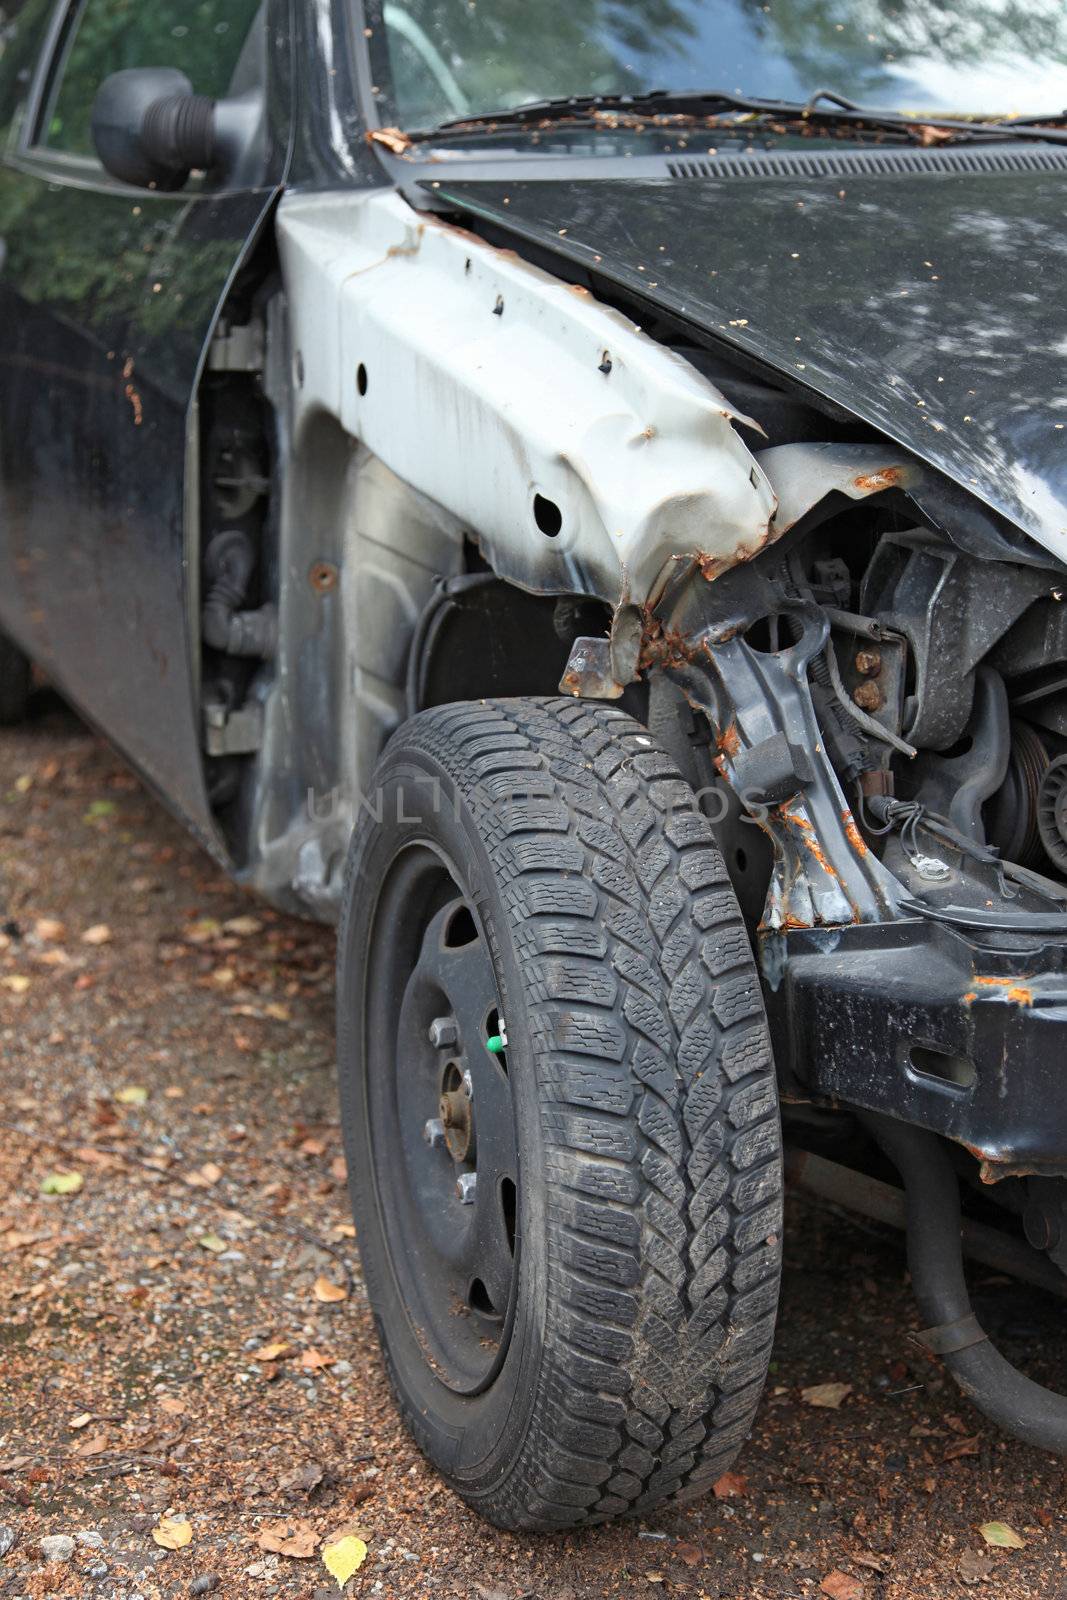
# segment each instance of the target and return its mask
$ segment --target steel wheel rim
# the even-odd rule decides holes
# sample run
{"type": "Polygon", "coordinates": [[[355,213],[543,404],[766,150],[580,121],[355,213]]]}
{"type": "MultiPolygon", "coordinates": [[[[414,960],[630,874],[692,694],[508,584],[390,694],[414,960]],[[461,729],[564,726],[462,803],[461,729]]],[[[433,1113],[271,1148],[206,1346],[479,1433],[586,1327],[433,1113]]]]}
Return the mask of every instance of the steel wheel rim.
{"type": "Polygon", "coordinates": [[[518,1259],[518,1151],[506,1045],[502,1050],[499,989],[484,929],[456,867],[435,842],[410,843],[393,858],[382,885],[371,930],[365,1006],[368,1129],[379,1219],[395,1284],[416,1342],[439,1381],[460,1394],[475,1394],[490,1385],[504,1363],[514,1322],[518,1259]]]}

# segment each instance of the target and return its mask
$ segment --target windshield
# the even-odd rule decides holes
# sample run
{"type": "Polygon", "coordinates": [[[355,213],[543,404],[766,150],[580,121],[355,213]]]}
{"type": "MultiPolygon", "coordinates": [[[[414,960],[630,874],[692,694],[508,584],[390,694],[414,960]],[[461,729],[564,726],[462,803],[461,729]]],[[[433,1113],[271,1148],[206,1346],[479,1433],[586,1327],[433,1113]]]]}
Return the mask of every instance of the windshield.
{"type": "Polygon", "coordinates": [[[385,119],[409,130],[545,98],[668,90],[720,89],[763,98],[805,101],[818,89],[830,89],[869,107],[931,113],[1030,116],[1067,109],[1067,0],[618,0],[616,0],[383,0],[380,26],[371,30],[385,119]]]}

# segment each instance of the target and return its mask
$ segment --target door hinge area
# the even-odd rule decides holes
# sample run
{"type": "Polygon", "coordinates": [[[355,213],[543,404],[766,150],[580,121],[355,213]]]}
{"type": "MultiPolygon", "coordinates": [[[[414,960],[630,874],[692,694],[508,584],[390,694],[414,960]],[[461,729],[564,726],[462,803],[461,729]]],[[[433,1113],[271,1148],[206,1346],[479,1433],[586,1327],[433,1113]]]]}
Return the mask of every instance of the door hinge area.
{"type": "Polygon", "coordinates": [[[263,737],[264,717],[262,704],[249,702],[239,708],[230,708],[220,702],[208,702],[204,707],[204,746],[208,756],[241,755],[255,753],[260,749],[263,737]]]}
{"type": "Polygon", "coordinates": [[[232,324],[223,317],[218,322],[210,344],[207,363],[209,371],[235,373],[261,373],[264,367],[265,355],[265,326],[259,318],[245,324],[232,324]]]}

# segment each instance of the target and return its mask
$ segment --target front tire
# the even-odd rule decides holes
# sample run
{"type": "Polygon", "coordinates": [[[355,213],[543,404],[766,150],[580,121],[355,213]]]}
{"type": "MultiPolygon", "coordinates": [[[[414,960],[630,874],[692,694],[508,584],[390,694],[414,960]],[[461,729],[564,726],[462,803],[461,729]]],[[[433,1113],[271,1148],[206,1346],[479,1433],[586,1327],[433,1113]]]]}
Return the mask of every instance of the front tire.
{"type": "Polygon", "coordinates": [[[642,726],[614,708],[561,700],[513,700],[439,707],[414,717],[390,741],[350,849],[339,945],[338,1058],[352,1198],[369,1298],[397,1402],[420,1447],[470,1505],[501,1527],[545,1530],[576,1526],[701,1493],[729,1467],[749,1430],[768,1367],[779,1284],[782,1181],[777,1095],[757,972],[725,867],[691,791],[642,726]]]}

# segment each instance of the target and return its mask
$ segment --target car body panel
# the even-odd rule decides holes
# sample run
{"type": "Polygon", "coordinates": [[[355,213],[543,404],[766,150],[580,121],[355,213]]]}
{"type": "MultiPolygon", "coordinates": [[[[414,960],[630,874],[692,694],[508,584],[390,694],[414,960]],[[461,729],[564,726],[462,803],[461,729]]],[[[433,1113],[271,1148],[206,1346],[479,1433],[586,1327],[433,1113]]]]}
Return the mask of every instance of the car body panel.
{"type": "Polygon", "coordinates": [[[822,178],[686,178],[675,180],[433,183],[434,203],[454,205],[626,287],[870,423],[1017,525],[1059,559],[1067,559],[1067,313],[1061,287],[1067,272],[1067,203],[1062,183],[1047,173],[1021,171],[976,174],[855,174],[822,178]]]}

